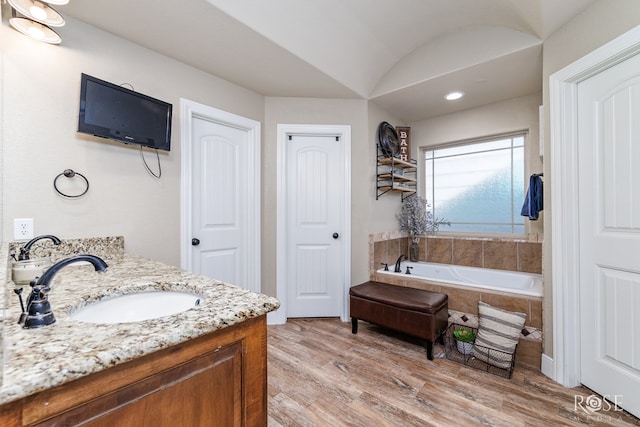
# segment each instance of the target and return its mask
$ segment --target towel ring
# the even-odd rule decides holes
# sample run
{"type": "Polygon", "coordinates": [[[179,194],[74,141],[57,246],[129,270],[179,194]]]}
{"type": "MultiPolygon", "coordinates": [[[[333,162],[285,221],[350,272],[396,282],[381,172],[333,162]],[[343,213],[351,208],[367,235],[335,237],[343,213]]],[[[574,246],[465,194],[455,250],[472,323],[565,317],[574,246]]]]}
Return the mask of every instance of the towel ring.
{"type": "Polygon", "coordinates": [[[89,182],[87,178],[83,174],[76,172],[71,169],[66,169],[61,173],[56,176],[53,183],[55,189],[58,193],[64,197],[71,198],[77,198],[82,196],[88,192],[89,188],[89,182]],[[80,194],[74,195],[69,195],[62,192],[57,186],[57,180],[63,176],[69,178],[74,178],[75,176],[79,176],[84,180],[86,187],[80,194]]]}

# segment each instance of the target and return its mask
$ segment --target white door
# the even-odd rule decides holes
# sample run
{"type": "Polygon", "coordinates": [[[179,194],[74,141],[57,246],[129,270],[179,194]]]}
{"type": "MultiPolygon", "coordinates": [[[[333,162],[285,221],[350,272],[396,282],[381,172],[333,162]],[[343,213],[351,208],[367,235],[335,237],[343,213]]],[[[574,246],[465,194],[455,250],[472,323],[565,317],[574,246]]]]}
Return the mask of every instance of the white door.
{"type": "Polygon", "coordinates": [[[247,287],[247,279],[245,273],[247,269],[244,243],[246,239],[245,217],[247,209],[242,196],[246,191],[246,181],[241,161],[246,155],[246,131],[219,124],[202,118],[194,117],[192,122],[193,130],[193,180],[193,205],[192,218],[194,243],[200,243],[192,245],[193,257],[193,271],[201,274],[243,287],[247,287]]]}
{"type": "Polygon", "coordinates": [[[182,268],[233,284],[256,292],[260,290],[260,123],[252,120],[187,100],[181,100],[182,125],[183,213],[182,235],[183,241],[182,268]]]}
{"type": "Polygon", "coordinates": [[[342,316],[345,284],[343,275],[344,250],[344,191],[345,173],[343,153],[345,143],[336,135],[289,135],[286,142],[286,204],[287,214],[286,247],[287,317],[335,317],[342,316]]]}
{"type": "Polygon", "coordinates": [[[580,321],[581,363],[580,377],[583,384],[640,417],[640,118],[640,56],[635,56],[579,83],[578,88],[578,143],[580,271],[580,321]]]}

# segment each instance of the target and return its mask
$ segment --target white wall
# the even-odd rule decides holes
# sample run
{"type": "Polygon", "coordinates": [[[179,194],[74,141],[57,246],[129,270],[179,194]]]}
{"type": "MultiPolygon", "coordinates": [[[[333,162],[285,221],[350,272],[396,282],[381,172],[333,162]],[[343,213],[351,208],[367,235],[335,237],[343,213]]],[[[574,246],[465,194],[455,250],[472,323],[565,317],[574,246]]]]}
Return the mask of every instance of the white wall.
{"type": "MultiPolygon", "coordinates": [[[[34,217],[35,234],[53,234],[63,238],[115,235],[124,235],[126,250],[175,265],[180,265],[180,120],[179,101],[182,97],[260,121],[264,120],[264,98],[256,93],[234,85],[74,19],[67,17],[67,24],[61,32],[63,45],[53,46],[36,42],[9,28],[5,21],[0,28],[0,37],[3,41],[2,98],[4,107],[2,153],[2,236],[4,240],[13,240],[12,224],[15,217],[34,217]],[[138,148],[77,133],[80,76],[82,72],[116,83],[129,83],[138,91],[174,104],[171,153],[161,152],[162,179],[153,178],[145,171],[138,148]],[[89,192],[80,199],[64,199],[53,190],[53,178],[68,167],[86,175],[91,185],[89,192]]],[[[155,154],[149,151],[146,155],[151,168],[157,168],[155,154]]]]}
{"type": "Polygon", "coordinates": [[[381,196],[376,200],[377,185],[376,178],[376,168],[377,144],[378,140],[377,131],[380,123],[386,121],[395,127],[400,126],[405,126],[407,125],[392,114],[381,108],[372,102],[369,102],[368,115],[368,129],[369,133],[368,140],[368,163],[369,167],[367,171],[368,177],[368,185],[366,188],[366,193],[368,197],[369,215],[368,233],[375,233],[399,230],[399,225],[395,215],[400,212],[401,206],[401,193],[395,192],[389,192],[381,196]]]}

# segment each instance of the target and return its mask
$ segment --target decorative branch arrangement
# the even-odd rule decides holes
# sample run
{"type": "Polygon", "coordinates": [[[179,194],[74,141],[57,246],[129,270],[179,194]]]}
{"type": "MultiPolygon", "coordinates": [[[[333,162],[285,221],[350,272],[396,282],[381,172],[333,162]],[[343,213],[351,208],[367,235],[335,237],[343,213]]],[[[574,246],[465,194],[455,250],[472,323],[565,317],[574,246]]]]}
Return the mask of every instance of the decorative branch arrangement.
{"type": "Polygon", "coordinates": [[[430,205],[426,199],[416,194],[406,199],[402,205],[401,212],[396,216],[400,224],[401,230],[407,231],[414,244],[418,243],[421,236],[428,234],[434,234],[443,225],[451,226],[449,222],[442,218],[434,218],[432,212],[428,209],[430,205]]]}

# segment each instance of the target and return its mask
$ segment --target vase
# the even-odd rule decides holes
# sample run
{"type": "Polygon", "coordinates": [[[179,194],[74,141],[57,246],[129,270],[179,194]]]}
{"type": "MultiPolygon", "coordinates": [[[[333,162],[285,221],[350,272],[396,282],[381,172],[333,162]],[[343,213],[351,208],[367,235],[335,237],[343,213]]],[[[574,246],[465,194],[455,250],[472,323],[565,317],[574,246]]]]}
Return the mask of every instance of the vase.
{"type": "Polygon", "coordinates": [[[409,256],[409,260],[412,262],[417,262],[419,258],[419,238],[417,239],[412,239],[412,241],[410,247],[409,256]]]}

